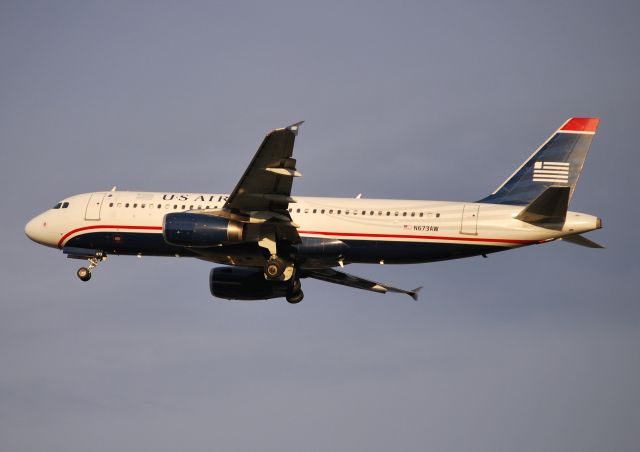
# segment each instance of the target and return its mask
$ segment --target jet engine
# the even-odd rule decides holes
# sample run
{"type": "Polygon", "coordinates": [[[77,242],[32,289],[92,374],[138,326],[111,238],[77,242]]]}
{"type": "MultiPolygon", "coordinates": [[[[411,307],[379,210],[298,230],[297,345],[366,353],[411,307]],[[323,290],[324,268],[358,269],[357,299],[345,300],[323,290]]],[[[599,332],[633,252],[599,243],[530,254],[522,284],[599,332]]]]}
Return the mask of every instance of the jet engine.
{"type": "Polygon", "coordinates": [[[216,297],[231,300],[259,300],[286,297],[289,285],[289,282],[282,281],[266,280],[263,273],[263,269],[259,268],[241,267],[216,267],[211,270],[210,275],[210,290],[213,296],[216,297]]]}
{"type": "Polygon", "coordinates": [[[243,238],[244,224],[216,216],[199,213],[183,212],[165,214],[163,225],[163,238],[167,244],[190,247],[200,247],[213,246],[225,243],[241,241],[243,238]]]}

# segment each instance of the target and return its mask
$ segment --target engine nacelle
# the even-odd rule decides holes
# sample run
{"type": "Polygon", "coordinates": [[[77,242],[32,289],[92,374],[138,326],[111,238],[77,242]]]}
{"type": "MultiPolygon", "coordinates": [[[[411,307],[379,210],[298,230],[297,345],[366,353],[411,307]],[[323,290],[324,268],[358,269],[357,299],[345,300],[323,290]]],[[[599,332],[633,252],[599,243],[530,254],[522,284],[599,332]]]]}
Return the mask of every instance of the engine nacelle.
{"type": "Polygon", "coordinates": [[[263,270],[259,268],[237,267],[216,267],[211,270],[210,275],[210,290],[213,296],[216,297],[231,300],[260,300],[284,297],[286,296],[289,283],[282,281],[265,280],[263,270]]]}
{"type": "Polygon", "coordinates": [[[213,246],[225,243],[240,241],[243,239],[244,224],[240,223],[216,216],[198,213],[183,212],[165,214],[163,225],[163,237],[167,244],[190,247],[200,247],[213,246]]]}

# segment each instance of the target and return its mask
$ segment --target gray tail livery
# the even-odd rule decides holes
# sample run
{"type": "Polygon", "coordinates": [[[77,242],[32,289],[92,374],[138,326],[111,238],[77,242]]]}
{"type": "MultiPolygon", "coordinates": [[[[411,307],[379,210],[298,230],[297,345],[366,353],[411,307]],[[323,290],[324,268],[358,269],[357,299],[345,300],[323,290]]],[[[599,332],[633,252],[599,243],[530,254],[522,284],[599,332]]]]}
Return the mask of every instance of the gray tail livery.
{"type": "Polygon", "coordinates": [[[576,186],[599,122],[599,118],[570,118],[553,134],[492,194],[478,202],[484,203],[518,205],[528,205],[538,198],[551,187],[567,187],[566,192],[553,190],[547,193],[547,197],[552,193],[568,205],[576,186]]]}

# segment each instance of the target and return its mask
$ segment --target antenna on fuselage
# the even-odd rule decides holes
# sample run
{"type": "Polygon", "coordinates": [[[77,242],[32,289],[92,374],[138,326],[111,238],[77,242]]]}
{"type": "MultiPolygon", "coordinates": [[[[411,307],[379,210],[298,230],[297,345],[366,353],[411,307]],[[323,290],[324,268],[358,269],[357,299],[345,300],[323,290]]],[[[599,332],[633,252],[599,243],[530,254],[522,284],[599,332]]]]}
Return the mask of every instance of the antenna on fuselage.
{"type": "Polygon", "coordinates": [[[361,199],[362,195],[362,193],[359,193],[356,197],[356,199],[361,199]]]}
{"type": "Polygon", "coordinates": [[[115,192],[117,188],[117,186],[113,186],[111,190],[109,191],[114,192],[115,192]]]}

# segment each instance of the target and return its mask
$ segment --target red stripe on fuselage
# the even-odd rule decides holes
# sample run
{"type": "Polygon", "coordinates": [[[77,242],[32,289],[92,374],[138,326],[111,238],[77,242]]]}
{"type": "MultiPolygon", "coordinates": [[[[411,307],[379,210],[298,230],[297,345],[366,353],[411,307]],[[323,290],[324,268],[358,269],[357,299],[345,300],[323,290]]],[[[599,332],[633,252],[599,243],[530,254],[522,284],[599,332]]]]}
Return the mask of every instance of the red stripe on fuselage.
{"type": "MultiPolygon", "coordinates": [[[[511,239],[489,238],[467,237],[423,236],[425,235],[394,234],[355,233],[347,232],[306,231],[297,231],[301,234],[343,237],[380,238],[431,240],[454,241],[517,244],[530,244],[540,242],[537,240],[525,240],[511,239]]],[[[104,229],[122,229],[148,231],[162,231],[162,226],[138,226],[116,225],[92,225],[75,229],[64,234],[58,243],[59,249],[67,238],[76,233],[89,230],[104,229]]]]}
{"type": "Polygon", "coordinates": [[[331,232],[315,231],[297,231],[301,234],[319,235],[343,237],[354,237],[377,238],[403,238],[410,239],[433,240],[456,241],[467,241],[480,242],[499,243],[522,244],[528,244],[537,243],[537,240],[526,240],[510,239],[488,238],[466,237],[423,236],[425,235],[408,235],[386,234],[356,233],[331,232]]]}
{"type": "Polygon", "coordinates": [[[141,230],[162,231],[162,226],[137,226],[115,225],[93,225],[79,228],[70,231],[63,236],[58,243],[58,247],[60,248],[65,240],[70,236],[74,234],[82,231],[100,229],[118,229],[141,230]]]}

